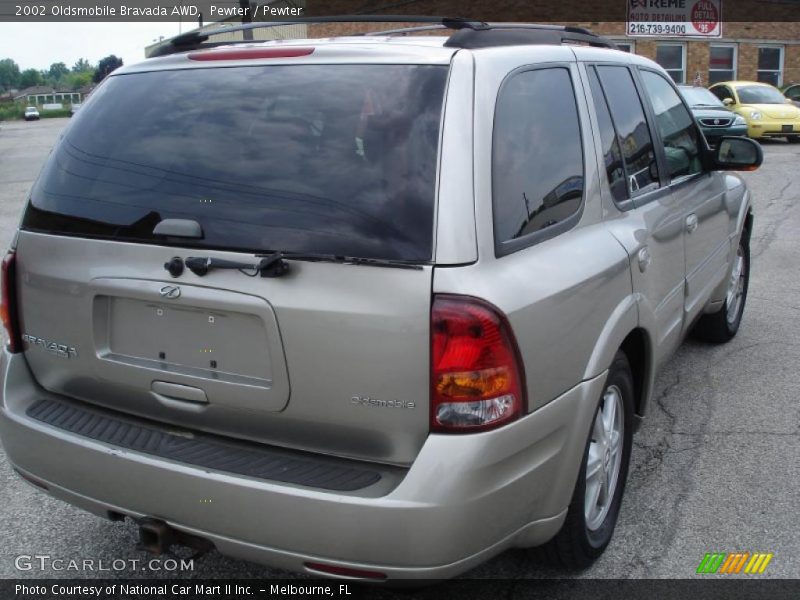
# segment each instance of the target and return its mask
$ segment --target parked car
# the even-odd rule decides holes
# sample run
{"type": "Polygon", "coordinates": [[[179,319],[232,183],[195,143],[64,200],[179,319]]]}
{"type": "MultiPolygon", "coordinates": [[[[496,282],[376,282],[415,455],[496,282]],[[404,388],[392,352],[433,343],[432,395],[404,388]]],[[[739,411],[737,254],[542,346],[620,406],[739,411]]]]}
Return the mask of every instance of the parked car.
{"type": "Polygon", "coordinates": [[[9,339],[0,364],[0,437],[13,469],[41,491],[107,518],[138,521],[143,546],[158,554],[177,542],[315,575],[371,580],[452,577],[511,547],[546,546],[549,557],[565,567],[584,568],[608,547],[621,507],[635,428],[652,401],[655,374],[690,331],[711,342],[728,342],[739,330],[747,295],[753,222],[750,193],[736,171],[758,168],[762,148],[747,138],[726,138],[711,152],[668,74],[653,61],[613,49],[611,42],[575,28],[440,21],[456,30],[448,37],[337,38],[209,47],[202,37],[183,36],[161,47],[156,58],[115,70],[55,147],[32,191],[14,243],[3,263],[3,320],[9,339]]]}
{"type": "Polygon", "coordinates": [[[81,109],[82,105],[81,103],[75,103],[71,104],[69,113],[71,118],[77,112],[81,109]]]}
{"type": "Polygon", "coordinates": [[[777,88],[769,84],[746,81],[733,81],[715,84],[708,89],[723,102],[723,103],[746,120],[748,125],[748,134],[751,138],[784,137],[791,143],[800,143],[800,108],[788,103],[786,99],[777,88]]]}
{"type": "Polygon", "coordinates": [[[785,97],[791,101],[794,106],[800,107],[800,83],[796,83],[785,86],[782,91],[782,92],[785,97]]]}
{"type": "Polygon", "coordinates": [[[24,114],[24,119],[27,121],[36,120],[40,120],[40,114],[36,106],[30,106],[26,108],[24,114]]]}
{"type": "Polygon", "coordinates": [[[747,136],[747,123],[743,117],[731,111],[713,94],[708,89],[697,86],[688,86],[684,85],[678,87],[683,97],[686,101],[710,145],[716,145],[723,136],[747,136]]]}

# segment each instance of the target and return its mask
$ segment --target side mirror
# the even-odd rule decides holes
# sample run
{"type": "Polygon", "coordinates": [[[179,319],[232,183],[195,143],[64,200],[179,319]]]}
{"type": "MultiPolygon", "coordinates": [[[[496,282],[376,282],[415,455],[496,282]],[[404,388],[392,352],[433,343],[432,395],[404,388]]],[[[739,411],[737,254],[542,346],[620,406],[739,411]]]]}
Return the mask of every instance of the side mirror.
{"type": "Polygon", "coordinates": [[[726,106],[730,106],[736,103],[735,102],[732,98],[726,98],[724,99],[723,100],[723,104],[726,106]]]}
{"type": "Polygon", "coordinates": [[[743,137],[723,137],[720,141],[713,155],[716,168],[720,170],[753,171],[757,169],[763,162],[763,151],[759,143],[749,138],[743,137]]]}

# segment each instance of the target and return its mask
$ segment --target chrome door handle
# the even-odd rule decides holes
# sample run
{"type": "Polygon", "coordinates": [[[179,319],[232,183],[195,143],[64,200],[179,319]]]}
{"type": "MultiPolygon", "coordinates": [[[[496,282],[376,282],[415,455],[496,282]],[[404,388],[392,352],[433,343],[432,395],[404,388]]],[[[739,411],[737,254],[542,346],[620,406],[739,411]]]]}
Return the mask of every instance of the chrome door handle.
{"type": "Polygon", "coordinates": [[[651,263],[652,258],[647,245],[639,250],[637,255],[640,272],[644,273],[651,263]]]}
{"type": "Polygon", "coordinates": [[[686,229],[688,233],[693,233],[698,227],[698,217],[694,214],[690,214],[686,219],[686,229]]]}

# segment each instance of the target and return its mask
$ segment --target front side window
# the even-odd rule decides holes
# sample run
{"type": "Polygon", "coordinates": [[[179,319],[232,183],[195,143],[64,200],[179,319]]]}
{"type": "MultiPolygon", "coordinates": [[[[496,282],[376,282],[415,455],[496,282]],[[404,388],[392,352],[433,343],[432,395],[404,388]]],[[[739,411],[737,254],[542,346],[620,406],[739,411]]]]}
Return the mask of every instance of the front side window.
{"type": "Polygon", "coordinates": [[[640,71],[646,92],[651,102],[667,160],[667,164],[670,177],[674,179],[699,173],[702,169],[698,131],[693,118],[682,102],[678,94],[668,82],[660,75],[650,71],[640,71]]]}
{"type": "Polygon", "coordinates": [[[723,101],[726,99],[735,100],[734,95],[730,88],[726,86],[717,86],[709,90],[721,101],[723,101]]]}
{"type": "Polygon", "coordinates": [[[571,77],[568,69],[559,67],[518,72],[505,82],[498,97],[495,114],[492,156],[493,207],[495,240],[498,245],[542,231],[563,222],[577,213],[581,206],[584,186],[584,163],[579,116],[571,77]]]}
{"type": "Polygon", "coordinates": [[[685,82],[685,47],[681,44],[659,44],[656,49],[656,61],[661,67],[665,69],[670,76],[676,83],[680,84],[685,82]]]}
{"type": "Polygon", "coordinates": [[[726,46],[720,45],[711,45],[710,49],[709,68],[709,84],[734,80],[736,79],[736,47],[731,45],[726,46]]]}
{"type": "Polygon", "coordinates": [[[796,85],[789,88],[785,91],[785,96],[792,100],[796,101],[800,100],[800,85],[796,85]]]}
{"type": "Polygon", "coordinates": [[[652,138],[645,116],[643,107],[630,72],[626,67],[610,66],[598,66],[597,70],[605,93],[618,136],[627,170],[628,190],[632,195],[654,186],[658,185],[659,178],[652,138]]]}
{"type": "Polygon", "coordinates": [[[758,64],[757,79],[759,82],[768,83],[775,86],[780,86],[782,81],[783,57],[783,51],[782,47],[759,47],[758,52],[758,64]]]}

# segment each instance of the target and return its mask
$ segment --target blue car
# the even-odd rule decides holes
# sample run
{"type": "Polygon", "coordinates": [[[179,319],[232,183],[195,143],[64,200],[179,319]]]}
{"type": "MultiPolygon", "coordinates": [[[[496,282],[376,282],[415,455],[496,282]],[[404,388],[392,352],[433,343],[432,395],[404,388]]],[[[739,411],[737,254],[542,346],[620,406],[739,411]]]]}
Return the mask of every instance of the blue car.
{"type": "Polygon", "coordinates": [[[716,145],[722,136],[747,136],[747,124],[744,118],[728,109],[718,98],[707,89],[699,86],[678,86],[680,91],[693,113],[710,145],[716,145]]]}

